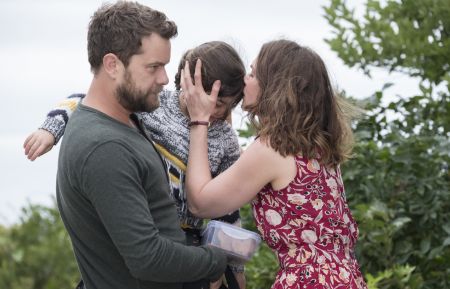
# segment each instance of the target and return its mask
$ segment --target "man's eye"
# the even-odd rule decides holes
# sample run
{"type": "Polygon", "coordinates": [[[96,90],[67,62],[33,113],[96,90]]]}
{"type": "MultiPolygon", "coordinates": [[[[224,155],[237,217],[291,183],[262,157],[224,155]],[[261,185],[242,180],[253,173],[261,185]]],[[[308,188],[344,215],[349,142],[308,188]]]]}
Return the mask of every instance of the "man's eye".
{"type": "Polygon", "coordinates": [[[157,65],[150,65],[152,66],[147,66],[147,68],[150,72],[154,72],[161,66],[157,65]]]}

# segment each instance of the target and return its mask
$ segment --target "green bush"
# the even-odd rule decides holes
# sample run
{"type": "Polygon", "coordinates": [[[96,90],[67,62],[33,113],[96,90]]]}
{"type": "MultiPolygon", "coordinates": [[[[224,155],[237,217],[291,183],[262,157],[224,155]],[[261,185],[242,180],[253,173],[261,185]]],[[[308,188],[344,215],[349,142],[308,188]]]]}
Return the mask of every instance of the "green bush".
{"type": "Polygon", "coordinates": [[[22,215],[19,223],[9,228],[0,227],[0,288],[17,289],[51,289],[74,288],[79,279],[79,273],[72,250],[70,241],[60,218],[58,210],[54,208],[35,205],[30,205],[22,209],[22,215]]]}
{"type": "Polygon", "coordinates": [[[450,97],[449,93],[450,69],[450,2],[442,0],[367,1],[363,19],[357,19],[352,9],[342,0],[332,0],[325,9],[327,20],[333,28],[334,36],[326,41],[348,66],[361,68],[368,76],[374,67],[400,72],[419,79],[420,94],[410,96],[393,96],[388,92],[393,83],[387,83],[370,97],[358,103],[368,111],[364,118],[355,123],[357,142],[355,157],[343,166],[344,180],[349,198],[349,202],[361,231],[357,252],[364,273],[372,288],[450,288],[450,194],[450,177],[448,167],[450,160],[450,97]]]}
{"type": "MultiPolygon", "coordinates": [[[[370,289],[425,289],[450,288],[450,175],[448,167],[450,163],[450,104],[449,100],[450,64],[450,2],[445,0],[433,0],[367,1],[362,19],[355,17],[355,12],[342,0],[331,0],[324,9],[326,18],[333,29],[333,36],[326,40],[347,66],[360,68],[369,77],[374,67],[400,72],[419,79],[420,94],[394,97],[388,92],[393,83],[380,84],[381,89],[368,98],[354,102],[367,112],[353,124],[357,141],[353,158],[342,166],[344,182],[350,207],[360,229],[360,237],[355,251],[370,289]]],[[[276,269],[274,258],[266,254],[267,248],[263,246],[258,254],[247,266],[249,288],[269,288],[276,269]],[[255,281],[252,276],[271,276],[255,281]]],[[[248,137],[253,131],[242,129],[241,136],[248,137]]],[[[250,210],[244,210],[243,214],[249,214],[250,210]]]]}

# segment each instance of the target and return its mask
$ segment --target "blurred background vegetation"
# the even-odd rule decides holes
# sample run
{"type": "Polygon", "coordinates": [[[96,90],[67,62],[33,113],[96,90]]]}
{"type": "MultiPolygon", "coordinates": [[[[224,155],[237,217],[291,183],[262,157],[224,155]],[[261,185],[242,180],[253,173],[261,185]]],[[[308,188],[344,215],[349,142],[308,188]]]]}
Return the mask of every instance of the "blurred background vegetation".
{"type": "MultiPolygon", "coordinates": [[[[353,123],[356,137],[355,157],[343,165],[344,181],[350,206],[360,228],[360,238],[356,250],[361,267],[370,289],[425,289],[450,288],[450,173],[448,168],[450,161],[450,98],[450,0],[431,0],[367,1],[363,18],[357,17],[344,0],[332,0],[324,9],[324,15],[333,29],[334,35],[326,40],[347,66],[358,68],[369,76],[374,69],[383,69],[399,72],[418,79],[421,93],[417,95],[390,95],[389,88],[396,83],[380,83],[380,89],[365,100],[341,93],[367,112],[353,123]]],[[[70,243],[61,221],[56,207],[45,207],[31,204],[23,209],[20,222],[9,227],[0,227],[0,288],[19,289],[49,289],[74,288],[79,276],[70,243]]],[[[246,267],[248,289],[270,288],[278,266],[273,254],[264,244],[246,267]]],[[[242,209],[245,228],[255,230],[249,206],[242,209]]],[[[252,130],[247,128],[239,131],[242,137],[252,137],[252,130]]]]}

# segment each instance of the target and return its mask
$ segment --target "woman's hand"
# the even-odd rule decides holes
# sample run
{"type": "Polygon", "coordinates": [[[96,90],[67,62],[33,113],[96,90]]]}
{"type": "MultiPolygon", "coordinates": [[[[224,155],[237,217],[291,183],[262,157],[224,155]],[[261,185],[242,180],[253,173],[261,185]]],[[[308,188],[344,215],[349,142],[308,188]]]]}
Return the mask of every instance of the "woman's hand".
{"type": "Polygon", "coordinates": [[[210,117],[213,113],[215,109],[217,98],[220,88],[220,80],[216,80],[213,85],[210,94],[206,93],[202,85],[201,68],[201,61],[199,58],[196,63],[194,77],[194,82],[193,84],[188,62],[187,60],[181,74],[181,84],[183,96],[186,103],[189,114],[191,120],[196,121],[209,121],[210,117]]]}
{"type": "Polygon", "coordinates": [[[51,133],[47,131],[42,129],[38,129],[30,135],[28,136],[23,145],[25,152],[25,154],[29,160],[34,161],[38,157],[46,153],[51,150],[54,145],[55,141],[55,137],[51,133]]]}

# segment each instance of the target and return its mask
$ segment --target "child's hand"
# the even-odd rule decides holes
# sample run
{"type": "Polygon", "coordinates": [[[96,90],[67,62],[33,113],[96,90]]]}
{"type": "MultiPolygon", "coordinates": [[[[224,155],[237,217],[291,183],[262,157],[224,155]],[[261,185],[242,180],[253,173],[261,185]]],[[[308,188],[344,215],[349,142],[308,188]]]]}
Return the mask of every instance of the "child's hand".
{"type": "Polygon", "coordinates": [[[221,286],[223,282],[224,276],[224,274],[220,279],[214,282],[211,282],[210,285],[210,289],[219,289],[221,286]]]}
{"type": "Polygon", "coordinates": [[[238,272],[240,273],[234,272],[234,274],[236,278],[236,280],[239,285],[240,289],[245,289],[246,287],[246,281],[244,272],[238,272]]]}
{"type": "MultiPolygon", "coordinates": [[[[246,281],[244,272],[241,272],[237,273],[235,272],[233,273],[235,277],[240,289],[245,289],[246,287],[246,281]]],[[[221,275],[223,276],[218,280],[210,283],[210,289],[220,289],[222,284],[223,283],[225,279],[225,275],[221,275]]]]}
{"type": "Polygon", "coordinates": [[[55,141],[55,137],[51,133],[47,131],[42,129],[38,129],[30,135],[28,136],[23,145],[25,150],[25,154],[29,160],[34,161],[38,157],[50,151],[53,146],[55,141]]]}

